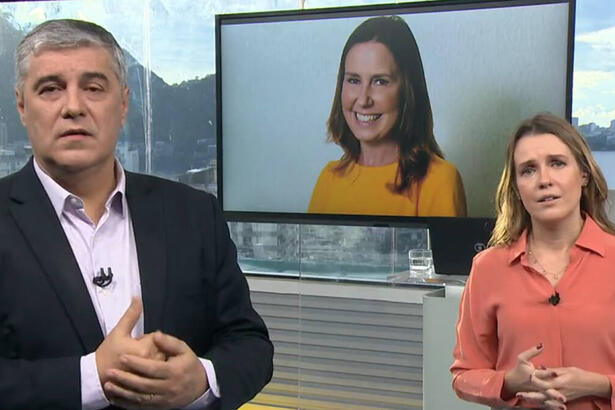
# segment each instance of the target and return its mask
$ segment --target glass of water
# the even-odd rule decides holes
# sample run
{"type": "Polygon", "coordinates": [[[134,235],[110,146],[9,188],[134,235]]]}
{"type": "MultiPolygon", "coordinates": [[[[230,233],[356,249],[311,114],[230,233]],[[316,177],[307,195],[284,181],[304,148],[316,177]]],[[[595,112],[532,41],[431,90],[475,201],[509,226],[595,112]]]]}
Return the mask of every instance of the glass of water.
{"type": "Polygon", "coordinates": [[[427,249],[413,249],[409,251],[409,268],[410,278],[421,280],[433,278],[435,274],[432,251],[427,249]]]}

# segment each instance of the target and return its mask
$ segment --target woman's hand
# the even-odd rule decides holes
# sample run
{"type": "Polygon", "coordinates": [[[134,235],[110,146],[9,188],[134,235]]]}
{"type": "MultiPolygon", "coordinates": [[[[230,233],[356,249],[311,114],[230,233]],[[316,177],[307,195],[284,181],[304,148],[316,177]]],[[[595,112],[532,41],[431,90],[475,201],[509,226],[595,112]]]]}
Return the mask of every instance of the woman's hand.
{"type": "Polygon", "coordinates": [[[590,396],[602,397],[607,399],[611,397],[611,389],[610,380],[606,376],[574,367],[541,369],[535,371],[533,378],[548,383],[551,387],[541,392],[536,392],[530,391],[517,393],[517,396],[531,403],[544,406],[543,408],[551,409],[566,408],[564,407],[556,407],[563,405],[563,402],[574,400],[581,397],[590,396]]]}
{"type": "Polygon", "coordinates": [[[536,405],[540,406],[539,409],[554,410],[566,410],[567,408],[565,404],[565,397],[559,392],[555,389],[550,388],[542,392],[520,392],[515,395],[520,398],[521,398],[527,402],[536,405]]]}
{"type": "Polygon", "coordinates": [[[537,370],[529,360],[541,354],[544,345],[540,342],[538,345],[527,350],[519,354],[516,366],[505,374],[504,379],[504,385],[502,391],[502,399],[508,400],[515,396],[518,392],[538,392],[545,391],[551,387],[548,383],[540,378],[534,377],[537,370]]]}
{"type": "Polygon", "coordinates": [[[530,361],[542,353],[544,344],[540,343],[538,345],[519,354],[516,366],[505,374],[502,396],[503,400],[508,400],[514,396],[519,397],[533,404],[541,406],[540,408],[548,410],[566,410],[566,397],[556,389],[551,386],[551,381],[556,375],[553,370],[537,370],[530,361]],[[538,373],[542,376],[538,378],[538,373]]]}
{"type": "MultiPolygon", "coordinates": [[[[534,404],[540,405],[542,409],[553,410],[566,410],[565,403],[566,397],[555,389],[551,387],[549,382],[535,375],[538,371],[530,361],[531,359],[540,355],[543,349],[542,342],[538,345],[519,354],[516,366],[505,374],[502,395],[503,400],[507,400],[515,396],[522,398],[534,404]]],[[[549,374],[556,376],[553,372],[549,373],[546,370],[545,376],[549,374]]]]}
{"type": "Polygon", "coordinates": [[[608,377],[601,374],[588,371],[575,367],[565,367],[561,368],[553,368],[535,371],[535,378],[548,383],[552,389],[555,389],[566,397],[567,401],[574,400],[581,397],[590,396],[602,397],[607,399],[611,397],[611,385],[608,377]]]}

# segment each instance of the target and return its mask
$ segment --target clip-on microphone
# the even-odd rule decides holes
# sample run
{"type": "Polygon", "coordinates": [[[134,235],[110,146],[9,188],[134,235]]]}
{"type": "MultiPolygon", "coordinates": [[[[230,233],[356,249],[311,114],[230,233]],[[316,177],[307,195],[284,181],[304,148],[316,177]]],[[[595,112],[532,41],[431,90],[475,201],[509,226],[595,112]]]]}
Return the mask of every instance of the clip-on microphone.
{"type": "Polygon", "coordinates": [[[110,267],[107,268],[107,274],[105,274],[104,269],[100,267],[100,270],[98,274],[93,277],[93,283],[97,286],[103,288],[107,287],[111,283],[113,279],[113,275],[112,271],[110,267]]]}

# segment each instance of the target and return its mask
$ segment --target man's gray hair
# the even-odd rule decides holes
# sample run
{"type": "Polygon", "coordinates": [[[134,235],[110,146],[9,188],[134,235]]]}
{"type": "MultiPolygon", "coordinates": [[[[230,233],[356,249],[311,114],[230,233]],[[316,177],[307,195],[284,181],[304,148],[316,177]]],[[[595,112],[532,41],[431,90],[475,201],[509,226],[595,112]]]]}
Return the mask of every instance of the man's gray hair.
{"type": "Polygon", "coordinates": [[[50,20],[40,24],[27,34],[19,44],[16,50],[15,68],[17,89],[22,92],[25,78],[28,72],[30,57],[42,51],[47,50],[70,49],[91,46],[99,46],[108,50],[111,56],[113,69],[122,87],[127,87],[127,75],[123,51],[111,33],[94,23],[70,19],[50,20]]]}

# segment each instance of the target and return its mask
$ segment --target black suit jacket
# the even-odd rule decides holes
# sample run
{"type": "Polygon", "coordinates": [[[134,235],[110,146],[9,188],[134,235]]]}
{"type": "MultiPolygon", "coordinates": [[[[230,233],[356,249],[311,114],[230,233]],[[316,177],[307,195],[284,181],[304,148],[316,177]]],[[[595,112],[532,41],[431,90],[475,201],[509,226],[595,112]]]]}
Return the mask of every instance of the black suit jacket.
{"type": "MultiPolygon", "coordinates": [[[[167,180],[126,172],[126,192],[136,240],[145,318],[144,329],[146,333],[161,330],[185,341],[198,356],[210,359],[214,365],[221,393],[220,409],[233,409],[254,396],[271,378],[273,349],[263,321],[252,308],[246,281],[236,262],[236,252],[215,198],[208,194],[167,180]]],[[[34,171],[31,160],[21,171],[0,180],[0,409],[80,408],[80,357],[94,351],[103,340],[103,335],[77,263],[52,205],[34,171]]]]}

